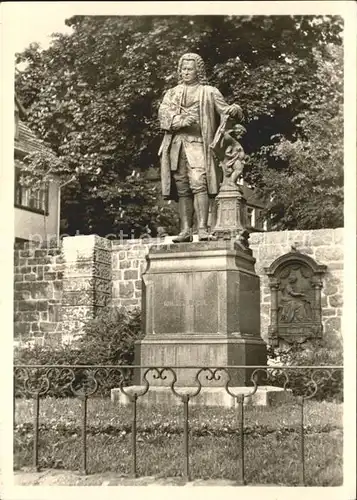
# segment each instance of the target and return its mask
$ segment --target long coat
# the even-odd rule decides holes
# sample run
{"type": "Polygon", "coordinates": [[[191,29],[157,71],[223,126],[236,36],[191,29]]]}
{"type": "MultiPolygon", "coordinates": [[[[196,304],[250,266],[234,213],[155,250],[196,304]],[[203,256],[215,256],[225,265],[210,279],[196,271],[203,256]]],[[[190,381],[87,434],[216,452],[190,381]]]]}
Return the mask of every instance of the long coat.
{"type": "MultiPolygon", "coordinates": [[[[200,125],[202,134],[204,150],[207,185],[208,194],[215,195],[218,193],[221,175],[219,168],[216,162],[212,151],[209,147],[214,138],[216,130],[219,124],[217,115],[221,115],[226,113],[229,106],[217,88],[207,85],[200,85],[199,92],[200,114],[200,125]]],[[[174,116],[180,114],[184,89],[184,85],[181,84],[167,91],[159,108],[159,116],[160,126],[165,132],[163,140],[159,151],[159,155],[161,159],[161,174],[162,194],[165,199],[177,199],[176,191],[172,180],[170,160],[170,147],[173,136],[175,132],[172,128],[172,123],[174,116]]]]}

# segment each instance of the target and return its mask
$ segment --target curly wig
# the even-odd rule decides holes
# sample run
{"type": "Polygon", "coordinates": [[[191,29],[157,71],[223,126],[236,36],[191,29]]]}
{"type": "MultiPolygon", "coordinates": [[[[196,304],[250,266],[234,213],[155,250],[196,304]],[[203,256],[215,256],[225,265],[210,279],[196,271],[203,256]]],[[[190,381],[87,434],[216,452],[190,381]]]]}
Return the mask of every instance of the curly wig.
{"type": "Polygon", "coordinates": [[[205,69],[204,62],[201,56],[195,53],[187,53],[183,55],[182,55],[179,61],[178,66],[178,77],[179,83],[182,83],[182,78],[181,74],[183,62],[186,61],[194,61],[196,67],[198,79],[201,84],[208,84],[205,69]]]}

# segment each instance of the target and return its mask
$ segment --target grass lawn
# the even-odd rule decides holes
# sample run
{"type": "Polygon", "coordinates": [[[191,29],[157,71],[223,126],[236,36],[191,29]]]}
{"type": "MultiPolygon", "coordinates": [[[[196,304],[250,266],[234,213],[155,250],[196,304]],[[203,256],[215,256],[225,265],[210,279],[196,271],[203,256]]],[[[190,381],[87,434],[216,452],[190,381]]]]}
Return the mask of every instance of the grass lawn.
{"type": "MultiPolygon", "coordinates": [[[[245,407],[245,476],[247,484],[299,485],[299,432],[300,414],[298,405],[286,404],[276,407],[245,407]]],[[[190,466],[192,478],[217,478],[236,479],[238,474],[239,446],[238,421],[237,411],[233,409],[190,407],[190,466]]],[[[164,408],[160,407],[149,409],[138,405],[137,416],[137,454],[138,474],[142,476],[155,475],[161,477],[181,476],[183,472],[183,407],[164,408]]],[[[131,407],[119,407],[108,399],[93,399],[88,400],[87,441],[89,473],[112,471],[125,476],[131,473],[131,407]]],[[[342,484],[342,404],[308,401],[305,407],[305,432],[306,482],[308,486],[338,486],[342,484]]],[[[77,399],[59,399],[48,398],[41,400],[39,461],[41,467],[79,470],[81,462],[81,402],[77,399]]],[[[15,450],[14,465],[16,469],[31,465],[32,458],[33,420],[33,402],[28,400],[16,400],[15,450]]]]}

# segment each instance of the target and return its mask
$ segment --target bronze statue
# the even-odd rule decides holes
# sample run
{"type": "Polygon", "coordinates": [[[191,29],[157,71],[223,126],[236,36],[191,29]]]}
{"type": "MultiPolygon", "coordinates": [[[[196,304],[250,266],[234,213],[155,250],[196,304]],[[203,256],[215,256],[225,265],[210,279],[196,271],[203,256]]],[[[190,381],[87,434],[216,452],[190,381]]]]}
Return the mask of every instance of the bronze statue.
{"type": "Polygon", "coordinates": [[[193,207],[196,213],[198,224],[198,240],[210,240],[207,224],[208,220],[210,198],[217,195],[220,183],[221,173],[211,146],[217,130],[216,116],[237,116],[240,120],[242,116],[241,108],[236,104],[228,105],[217,88],[207,84],[203,59],[198,54],[187,53],[180,58],[178,66],[179,85],[167,91],[159,108],[159,119],[161,128],[165,133],[159,152],[161,159],[161,170],[162,192],[164,198],[178,200],[181,229],[180,234],[172,241],[176,243],[192,241],[193,207]]]}

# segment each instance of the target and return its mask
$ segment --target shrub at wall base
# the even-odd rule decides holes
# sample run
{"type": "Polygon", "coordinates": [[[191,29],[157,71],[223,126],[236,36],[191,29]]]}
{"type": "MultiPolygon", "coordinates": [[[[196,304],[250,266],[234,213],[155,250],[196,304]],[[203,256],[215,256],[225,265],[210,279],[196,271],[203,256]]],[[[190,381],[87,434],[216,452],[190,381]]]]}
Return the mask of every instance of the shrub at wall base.
{"type": "MultiPolygon", "coordinates": [[[[84,335],[74,342],[53,347],[39,344],[15,347],[14,364],[59,365],[129,365],[133,363],[134,357],[134,343],[141,338],[140,311],[136,310],[123,312],[112,308],[107,308],[101,312],[99,317],[89,321],[84,328],[84,335]]],[[[51,386],[48,396],[65,397],[74,396],[68,386],[71,382],[73,375],[70,369],[65,370],[54,370],[51,374],[51,386]]],[[[99,389],[96,394],[100,396],[109,396],[111,389],[119,384],[121,377],[119,371],[114,371],[108,376],[98,372],[97,377],[100,382],[99,389]]],[[[75,385],[80,385],[81,380],[86,376],[84,368],[83,371],[76,370],[75,385]]],[[[35,369],[31,374],[30,383],[34,385],[42,383],[35,369]]],[[[130,373],[126,383],[130,383],[130,373]]],[[[16,396],[22,395],[15,392],[16,396]]]]}

